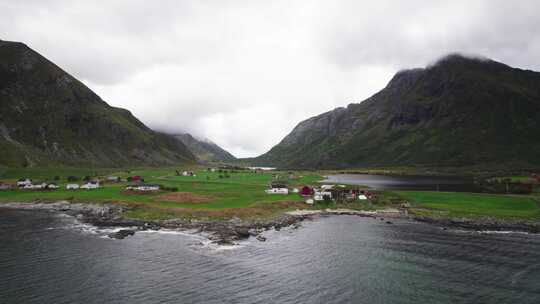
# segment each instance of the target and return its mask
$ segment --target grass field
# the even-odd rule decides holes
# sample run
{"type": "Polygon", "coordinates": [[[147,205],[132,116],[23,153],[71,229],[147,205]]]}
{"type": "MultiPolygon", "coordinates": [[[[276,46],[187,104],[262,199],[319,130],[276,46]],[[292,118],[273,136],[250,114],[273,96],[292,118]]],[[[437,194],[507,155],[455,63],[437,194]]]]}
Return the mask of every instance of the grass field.
{"type": "Polygon", "coordinates": [[[407,191],[397,192],[403,198],[411,202],[414,208],[423,209],[430,211],[432,215],[436,214],[449,217],[486,217],[526,219],[540,219],[540,203],[537,197],[531,196],[517,196],[471,193],[437,192],[407,191]]]}
{"type": "MultiPolygon", "coordinates": [[[[292,178],[288,172],[272,172],[256,173],[249,171],[210,172],[204,168],[189,168],[197,172],[197,177],[178,176],[176,171],[182,171],[187,168],[138,168],[124,169],[46,168],[35,168],[31,169],[0,169],[0,182],[15,182],[18,178],[27,177],[41,181],[56,182],[62,187],[55,191],[34,191],[18,190],[0,191],[0,202],[20,202],[69,200],[75,202],[84,202],[99,203],[110,202],[126,204],[132,207],[127,216],[135,218],[154,219],[181,217],[204,217],[218,219],[234,217],[266,217],[273,216],[292,208],[307,208],[299,194],[279,195],[268,195],[264,191],[277,174],[280,179],[288,179],[290,187],[299,187],[306,184],[313,185],[323,178],[316,172],[294,172],[292,178]],[[164,186],[177,188],[178,192],[143,194],[125,193],[124,188],[129,183],[105,183],[101,189],[69,191],[65,189],[68,176],[76,176],[80,178],[87,176],[104,178],[108,175],[126,177],[136,175],[142,176],[147,183],[156,183],[164,186]],[[167,196],[175,193],[179,196],[167,196]]],[[[539,196],[514,196],[487,194],[409,191],[395,192],[383,191],[378,193],[376,200],[367,202],[342,203],[316,207],[363,209],[376,209],[397,206],[404,200],[411,202],[412,212],[433,216],[456,217],[487,217],[529,219],[540,219],[539,196]]]]}
{"type": "MultiPolygon", "coordinates": [[[[299,194],[279,195],[268,195],[264,191],[273,179],[273,175],[279,175],[280,179],[286,177],[292,187],[315,183],[322,178],[318,174],[297,172],[289,179],[289,173],[270,172],[258,173],[247,171],[210,172],[205,169],[198,169],[196,177],[184,176],[177,176],[176,170],[183,171],[176,168],[146,168],[116,171],[109,169],[94,170],[68,168],[70,169],[55,169],[7,170],[1,173],[0,180],[7,182],[12,182],[21,177],[29,177],[35,180],[55,182],[62,187],[55,191],[34,191],[20,190],[0,191],[0,202],[21,202],[41,200],[48,201],[66,200],[98,203],[113,202],[128,204],[136,207],[131,211],[130,216],[140,218],[165,218],[174,217],[181,213],[185,216],[196,215],[204,215],[202,211],[206,211],[213,217],[227,216],[231,214],[230,209],[247,209],[248,211],[236,212],[247,216],[251,214],[262,215],[278,212],[273,208],[264,205],[270,203],[303,201],[299,194]],[[139,194],[127,193],[123,190],[128,183],[105,183],[102,188],[91,190],[66,190],[67,176],[103,176],[107,174],[123,177],[138,175],[142,176],[146,183],[156,183],[170,187],[176,187],[179,193],[187,193],[205,198],[203,202],[195,202],[163,199],[163,193],[151,194],[139,194]]],[[[277,204],[286,209],[286,204],[277,204]]]]}

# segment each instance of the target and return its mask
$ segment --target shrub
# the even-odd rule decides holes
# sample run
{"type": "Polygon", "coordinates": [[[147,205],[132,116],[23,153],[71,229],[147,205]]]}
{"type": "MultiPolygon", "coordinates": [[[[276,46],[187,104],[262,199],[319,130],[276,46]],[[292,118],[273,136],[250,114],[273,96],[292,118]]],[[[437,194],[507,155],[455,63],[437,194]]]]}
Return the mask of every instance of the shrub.
{"type": "Polygon", "coordinates": [[[161,189],[165,191],[176,192],[179,190],[178,187],[170,186],[160,186],[161,189]]]}
{"type": "Polygon", "coordinates": [[[332,202],[332,198],[328,195],[324,195],[323,198],[323,200],[326,204],[330,204],[332,202]]]}

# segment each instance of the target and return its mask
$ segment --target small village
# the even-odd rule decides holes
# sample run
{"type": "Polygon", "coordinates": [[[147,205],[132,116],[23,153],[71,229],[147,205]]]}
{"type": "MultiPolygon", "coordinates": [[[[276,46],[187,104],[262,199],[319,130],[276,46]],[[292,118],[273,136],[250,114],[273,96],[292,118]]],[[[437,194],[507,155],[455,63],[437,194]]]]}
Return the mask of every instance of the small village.
{"type": "MultiPolygon", "coordinates": [[[[305,183],[290,183],[298,179],[293,172],[275,172],[268,168],[239,168],[220,167],[214,168],[200,169],[199,172],[188,170],[175,170],[168,178],[190,178],[208,181],[215,179],[225,181],[238,174],[250,174],[254,177],[259,176],[271,176],[271,180],[263,191],[268,195],[271,202],[277,199],[270,199],[273,196],[294,196],[308,205],[313,205],[319,202],[349,202],[370,200],[376,197],[369,189],[346,185],[322,184],[317,182],[305,183]],[[205,178],[197,177],[204,174],[205,178]]],[[[65,183],[61,183],[56,176],[54,182],[40,181],[26,177],[20,178],[15,182],[6,182],[0,181],[0,191],[43,192],[51,192],[63,189],[70,192],[87,191],[100,191],[105,188],[112,187],[122,189],[120,193],[129,194],[146,194],[178,191],[178,187],[165,186],[153,179],[150,183],[146,182],[143,176],[139,175],[120,176],[112,175],[83,177],[81,182],[76,182],[79,178],[72,176],[67,177],[65,183]]],[[[170,182],[166,178],[165,183],[170,182]]]]}
{"type": "MultiPolygon", "coordinates": [[[[48,191],[52,191],[60,189],[59,183],[51,182],[34,181],[29,178],[19,178],[16,183],[8,183],[0,181],[0,191],[5,190],[27,190],[48,191]]],[[[103,179],[95,178],[97,179],[90,179],[82,183],[68,182],[65,186],[65,190],[92,190],[102,188],[106,184],[115,184],[123,182],[125,181],[121,178],[116,176],[108,176],[103,179]]],[[[157,184],[146,184],[141,176],[130,176],[124,180],[129,183],[124,190],[132,191],[149,192],[161,190],[161,186],[157,184]]]]}
{"type": "Polygon", "coordinates": [[[284,182],[272,182],[269,187],[269,188],[264,191],[269,194],[286,195],[290,193],[298,194],[305,199],[305,203],[312,205],[318,201],[353,201],[358,200],[362,201],[374,198],[374,194],[366,189],[361,189],[357,187],[345,185],[341,185],[325,184],[317,186],[304,185],[300,188],[294,188],[290,189],[284,182]]]}

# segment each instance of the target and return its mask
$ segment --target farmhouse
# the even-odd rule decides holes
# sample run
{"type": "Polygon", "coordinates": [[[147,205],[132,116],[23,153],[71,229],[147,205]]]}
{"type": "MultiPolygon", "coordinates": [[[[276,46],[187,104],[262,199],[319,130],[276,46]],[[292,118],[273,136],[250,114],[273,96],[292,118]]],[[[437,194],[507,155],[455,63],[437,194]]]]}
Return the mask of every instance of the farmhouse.
{"type": "Polygon", "coordinates": [[[286,188],[273,188],[265,190],[266,193],[271,194],[288,194],[288,189],[286,188]]]}
{"type": "Polygon", "coordinates": [[[191,176],[193,177],[197,175],[192,171],[184,171],[182,174],[182,176],[191,176]]]}
{"type": "Polygon", "coordinates": [[[330,190],[334,188],[334,185],[321,185],[320,189],[321,188],[323,190],[330,190]]]}
{"type": "Polygon", "coordinates": [[[107,179],[108,182],[120,182],[121,180],[121,178],[116,176],[108,176],[107,179]]]}
{"type": "Polygon", "coordinates": [[[46,185],[46,189],[53,190],[55,190],[59,188],[59,186],[57,184],[53,183],[46,185]]]}
{"type": "Polygon", "coordinates": [[[129,185],[125,188],[126,190],[137,191],[148,192],[155,191],[159,191],[160,189],[160,185],[154,184],[142,184],[140,185],[129,185]]]}
{"type": "Polygon", "coordinates": [[[130,177],[129,177],[126,179],[130,182],[141,182],[145,180],[140,176],[132,176],[130,177]]]}
{"type": "Polygon", "coordinates": [[[314,193],[313,199],[316,201],[320,201],[324,200],[325,197],[327,197],[331,199],[333,198],[332,192],[328,191],[325,191],[321,189],[322,190],[316,190],[314,193]]]}
{"type": "Polygon", "coordinates": [[[80,188],[83,189],[95,189],[100,188],[100,185],[98,181],[91,181],[87,183],[82,185],[80,188]]]}
{"type": "Polygon", "coordinates": [[[32,185],[32,180],[28,178],[22,178],[17,181],[17,186],[20,187],[24,187],[28,185],[32,185]]]}
{"type": "Polygon", "coordinates": [[[288,194],[289,192],[287,185],[279,183],[272,183],[269,189],[265,190],[266,193],[271,194],[288,194]]]}
{"type": "Polygon", "coordinates": [[[77,184],[67,184],[66,187],[67,190],[76,190],[80,188],[81,187],[77,184]]]}
{"type": "Polygon", "coordinates": [[[305,186],[301,188],[300,194],[303,196],[312,196],[314,193],[314,189],[308,186],[305,186]]]}
{"type": "Polygon", "coordinates": [[[31,190],[39,190],[48,188],[46,183],[41,183],[35,184],[29,183],[31,184],[27,184],[21,188],[31,190]]]}
{"type": "Polygon", "coordinates": [[[3,190],[8,190],[13,189],[14,186],[12,184],[8,184],[2,183],[0,181],[0,191],[3,190]]]}

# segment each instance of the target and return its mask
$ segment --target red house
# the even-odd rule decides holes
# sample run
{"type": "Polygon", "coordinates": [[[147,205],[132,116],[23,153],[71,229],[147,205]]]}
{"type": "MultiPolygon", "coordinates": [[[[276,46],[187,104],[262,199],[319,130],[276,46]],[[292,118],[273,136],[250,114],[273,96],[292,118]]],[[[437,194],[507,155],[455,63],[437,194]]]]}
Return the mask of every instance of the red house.
{"type": "Polygon", "coordinates": [[[143,181],[142,177],[140,176],[132,176],[127,179],[131,182],[139,182],[143,181]]]}
{"type": "Polygon", "coordinates": [[[300,194],[303,196],[310,196],[314,194],[314,189],[308,186],[305,186],[301,189],[300,194]]]}

